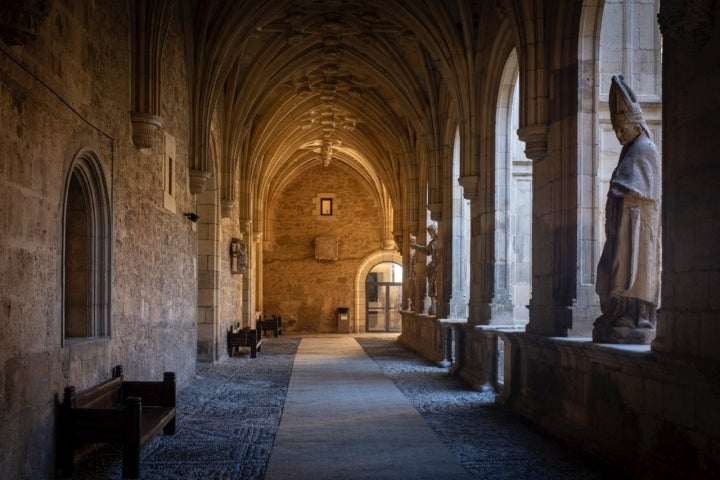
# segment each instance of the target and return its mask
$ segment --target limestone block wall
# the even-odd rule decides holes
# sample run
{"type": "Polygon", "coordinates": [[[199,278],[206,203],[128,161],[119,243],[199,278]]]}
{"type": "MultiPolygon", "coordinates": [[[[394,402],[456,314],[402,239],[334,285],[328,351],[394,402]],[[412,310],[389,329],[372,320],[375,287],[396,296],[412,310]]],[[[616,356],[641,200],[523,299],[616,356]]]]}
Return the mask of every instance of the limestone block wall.
{"type": "Polygon", "coordinates": [[[238,322],[243,323],[243,284],[246,280],[247,274],[234,274],[231,270],[229,247],[231,238],[240,238],[247,243],[247,239],[243,239],[239,226],[234,218],[222,219],[221,226],[221,236],[218,249],[220,270],[219,275],[219,326],[217,334],[217,358],[227,357],[226,338],[225,334],[230,326],[238,322]]]}
{"type": "Polygon", "coordinates": [[[163,91],[162,114],[165,130],[175,137],[176,177],[175,211],[166,209],[163,188],[164,132],[158,132],[154,148],[139,152],[132,143],[130,125],[130,16],[127,2],[54,2],[36,40],[24,46],[0,47],[0,334],[0,478],[54,478],[55,405],[65,386],[72,384],[80,391],[110,376],[112,366],[123,363],[128,379],[161,379],[164,370],[176,371],[180,387],[187,382],[195,366],[196,239],[191,225],[181,213],[194,209],[187,185],[188,144],[188,93],[179,19],[171,26],[163,57],[163,91]],[[63,201],[71,162],[81,148],[91,149],[100,161],[108,188],[111,208],[110,269],[110,335],[106,338],[71,343],[63,343],[62,316],[63,201]]]}
{"type": "Polygon", "coordinates": [[[499,401],[536,423],[555,436],[622,466],[630,473],[641,478],[717,478],[720,474],[720,417],[716,412],[720,397],[712,370],[701,363],[650,352],[649,346],[614,346],[594,344],[583,339],[550,338],[521,333],[499,333],[505,341],[505,385],[499,401]]]}
{"type": "Polygon", "coordinates": [[[432,316],[410,312],[402,312],[402,333],[398,339],[399,343],[415,351],[429,361],[439,365],[443,365],[447,359],[446,344],[446,329],[451,328],[432,316]]]}
{"type": "Polygon", "coordinates": [[[355,318],[355,276],[364,258],[382,248],[382,224],[377,201],[360,179],[349,171],[333,163],[327,167],[317,164],[297,177],[278,193],[269,206],[268,223],[263,241],[263,301],[262,310],[265,315],[280,314],[288,328],[305,332],[336,332],[336,308],[349,306],[351,318],[355,318]],[[337,260],[316,260],[314,240],[318,237],[334,237],[338,239],[337,260]],[[319,200],[321,196],[333,199],[333,215],[324,217],[319,214],[319,200]]]}

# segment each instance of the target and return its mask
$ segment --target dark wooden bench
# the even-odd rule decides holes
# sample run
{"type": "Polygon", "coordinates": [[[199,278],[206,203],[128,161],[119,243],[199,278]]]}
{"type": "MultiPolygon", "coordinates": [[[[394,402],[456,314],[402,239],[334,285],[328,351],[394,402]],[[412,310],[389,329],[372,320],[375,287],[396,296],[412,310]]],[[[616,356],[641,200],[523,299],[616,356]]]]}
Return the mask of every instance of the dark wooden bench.
{"type": "Polygon", "coordinates": [[[176,423],[176,381],[174,372],[164,372],[164,381],[124,381],[122,368],[119,364],[113,370],[112,378],[81,393],[76,393],[74,386],[65,387],[63,401],[59,406],[58,464],[61,476],[69,476],[73,473],[75,447],[82,443],[122,443],[123,469],[123,477],[136,479],[139,475],[140,448],[162,429],[163,434],[171,435],[175,433],[176,423]]]}
{"type": "Polygon", "coordinates": [[[281,316],[276,315],[272,315],[270,319],[261,318],[259,321],[263,334],[267,336],[267,331],[270,330],[274,332],[274,336],[277,337],[282,334],[282,323],[281,316]]]}
{"type": "Polygon", "coordinates": [[[230,329],[227,334],[227,338],[228,356],[236,356],[239,351],[239,347],[250,347],[251,358],[256,358],[257,351],[261,351],[262,343],[260,322],[256,322],[257,324],[255,329],[247,329],[240,327],[239,322],[235,325],[230,327],[230,329]]]}

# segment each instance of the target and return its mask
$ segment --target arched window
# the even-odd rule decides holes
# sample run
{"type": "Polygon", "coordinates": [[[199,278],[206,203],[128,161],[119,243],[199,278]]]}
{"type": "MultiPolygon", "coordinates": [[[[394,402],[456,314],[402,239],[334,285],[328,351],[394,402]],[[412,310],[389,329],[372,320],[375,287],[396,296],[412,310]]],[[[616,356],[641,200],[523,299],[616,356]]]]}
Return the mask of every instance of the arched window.
{"type": "Polygon", "coordinates": [[[459,184],[460,172],[460,133],[458,128],[455,136],[452,156],[453,164],[452,178],[454,179],[453,188],[452,239],[453,264],[452,269],[452,296],[450,300],[450,310],[447,314],[452,318],[468,318],[468,302],[470,293],[470,223],[471,219],[470,210],[470,200],[463,198],[463,187],[459,184]]]}
{"type": "Polygon", "coordinates": [[[586,320],[573,326],[571,336],[591,336],[592,323],[600,314],[595,288],[597,267],[605,240],[605,204],[611,176],[617,164],[622,146],[617,140],[611,121],[608,100],[612,76],[622,74],[637,95],[654,143],[662,152],[662,80],[662,44],[657,19],[659,0],[619,0],[610,2],[585,1],[580,29],[579,55],[580,75],[584,86],[578,90],[578,199],[578,271],[577,294],[578,304],[591,306],[586,320]]]}
{"type": "Polygon", "coordinates": [[[109,336],[110,300],[110,206],[107,186],[100,163],[96,155],[91,150],[81,150],[73,161],[66,183],[63,224],[63,339],[65,343],[72,340],[104,337],[109,336]]]}
{"type": "Polygon", "coordinates": [[[518,139],[517,132],[519,125],[519,71],[517,53],[513,48],[508,57],[503,70],[498,98],[496,125],[496,163],[495,170],[496,196],[495,200],[496,210],[495,256],[498,267],[496,282],[496,300],[508,297],[512,308],[512,325],[526,325],[529,319],[527,306],[530,301],[531,282],[532,208],[532,163],[524,154],[524,143],[518,139]]]}

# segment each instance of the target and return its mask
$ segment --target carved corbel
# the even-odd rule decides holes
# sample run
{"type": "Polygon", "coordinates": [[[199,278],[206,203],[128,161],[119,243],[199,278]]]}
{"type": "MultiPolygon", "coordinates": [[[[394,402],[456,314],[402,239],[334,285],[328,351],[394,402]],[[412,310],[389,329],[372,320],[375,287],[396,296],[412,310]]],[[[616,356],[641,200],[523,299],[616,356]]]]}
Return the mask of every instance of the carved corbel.
{"type": "Polygon", "coordinates": [[[132,101],[133,109],[131,113],[132,135],[133,142],[137,148],[150,148],[154,147],[155,132],[162,127],[162,119],[159,115],[160,111],[160,91],[161,81],[160,77],[162,50],[172,14],[171,2],[167,0],[148,1],[144,0],[136,0],[131,3],[133,8],[132,39],[132,101]]]}
{"type": "Polygon", "coordinates": [[[430,210],[430,218],[436,222],[442,220],[442,214],[443,204],[441,203],[432,203],[427,205],[429,212],[430,210]]]}
{"type": "Polygon", "coordinates": [[[529,125],[519,128],[517,132],[519,139],[525,143],[525,154],[527,158],[535,161],[542,160],[547,154],[547,142],[549,127],[544,124],[538,124],[534,125],[529,125]]]}
{"type": "Polygon", "coordinates": [[[149,113],[139,112],[131,112],[132,134],[133,143],[138,148],[151,148],[154,146],[155,132],[162,128],[162,119],[160,116],[149,113]]]}
{"type": "Polygon", "coordinates": [[[189,173],[190,181],[190,189],[191,193],[195,195],[203,192],[207,189],[207,184],[212,175],[211,172],[194,169],[190,169],[190,175],[189,173]]]}
{"type": "Polygon", "coordinates": [[[461,176],[458,180],[463,189],[463,195],[465,199],[471,200],[479,195],[480,181],[480,177],[476,175],[470,176],[461,176]]]}
{"type": "Polygon", "coordinates": [[[221,202],[221,218],[231,218],[235,207],[237,203],[235,200],[223,199],[221,202]]]}

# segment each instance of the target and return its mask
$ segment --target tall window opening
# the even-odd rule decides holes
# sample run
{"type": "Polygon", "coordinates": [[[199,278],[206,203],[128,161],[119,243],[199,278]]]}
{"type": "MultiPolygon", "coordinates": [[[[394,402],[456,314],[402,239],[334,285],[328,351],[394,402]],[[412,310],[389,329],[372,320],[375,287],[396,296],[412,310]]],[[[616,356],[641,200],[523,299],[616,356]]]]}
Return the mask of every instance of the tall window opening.
{"type": "Polygon", "coordinates": [[[520,141],[516,133],[519,126],[519,71],[516,51],[513,49],[507,60],[503,71],[498,99],[496,130],[496,196],[495,200],[496,214],[496,260],[498,264],[496,283],[497,298],[507,295],[512,306],[512,325],[526,325],[529,319],[527,306],[530,300],[531,288],[532,206],[532,162],[524,155],[524,143],[520,141]]]}
{"type": "Polygon", "coordinates": [[[460,175],[460,134],[458,129],[455,136],[453,151],[453,192],[452,245],[453,258],[452,273],[452,297],[450,301],[450,309],[448,313],[451,318],[467,318],[470,287],[470,227],[471,223],[470,212],[470,201],[464,198],[462,186],[458,182],[460,175]]]}
{"type": "Polygon", "coordinates": [[[97,158],[92,152],[84,151],[76,157],[66,184],[64,219],[63,278],[63,337],[66,342],[72,340],[104,337],[109,335],[110,261],[110,228],[109,199],[102,169],[97,158]]]}
{"type": "Polygon", "coordinates": [[[637,96],[654,143],[662,152],[662,78],[662,44],[657,19],[659,0],[615,0],[602,2],[585,2],[580,29],[579,56],[580,74],[585,86],[578,91],[578,162],[577,166],[578,240],[577,300],[579,305],[588,305],[588,319],[573,326],[571,336],[590,336],[594,319],[600,315],[599,301],[595,289],[597,267],[605,240],[605,206],[612,172],[617,165],[622,146],[616,137],[610,117],[609,94],[612,76],[622,74],[637,96]]]}

